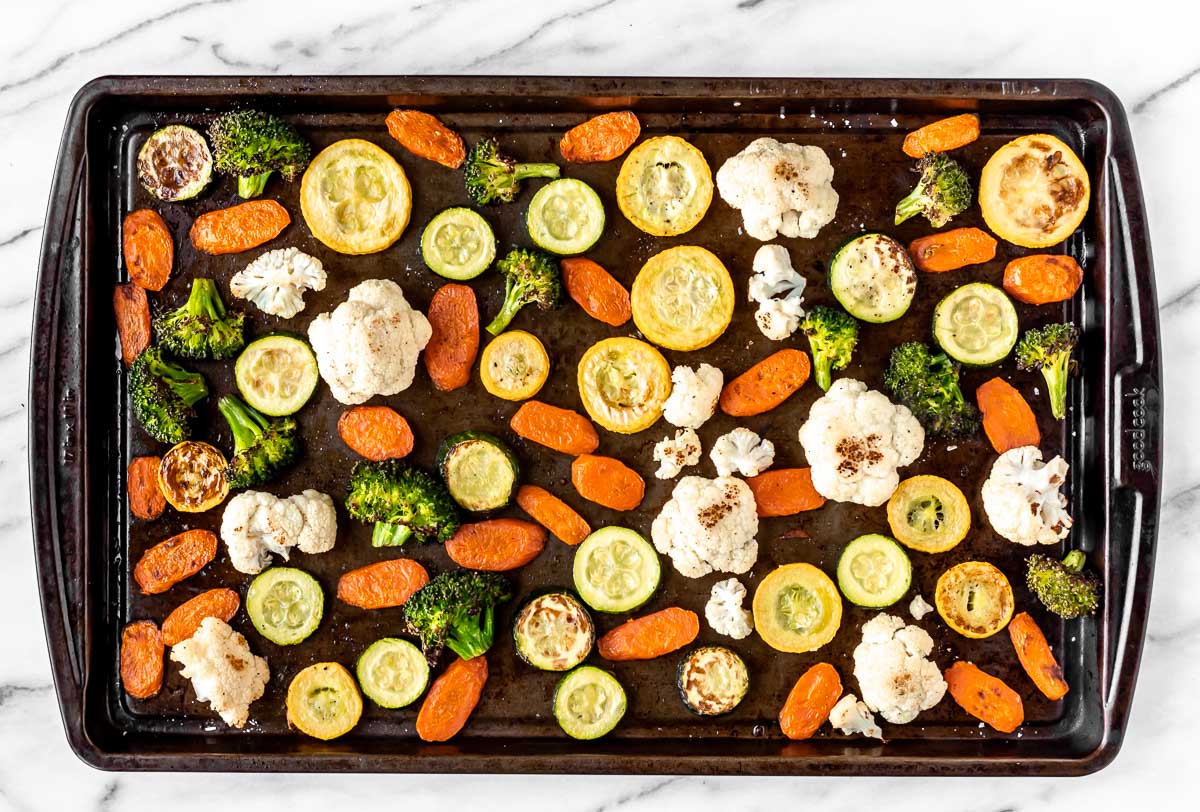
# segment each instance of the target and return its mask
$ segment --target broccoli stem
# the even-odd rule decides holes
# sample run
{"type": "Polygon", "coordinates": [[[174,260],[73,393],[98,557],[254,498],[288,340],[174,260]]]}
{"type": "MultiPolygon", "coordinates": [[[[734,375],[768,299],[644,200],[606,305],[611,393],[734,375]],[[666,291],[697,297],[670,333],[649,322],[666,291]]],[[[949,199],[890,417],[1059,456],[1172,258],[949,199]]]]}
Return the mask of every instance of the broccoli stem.
{"type": "Polygon", "coordinates": [[[243,403],[238,398],[226,395],[218,403],[218,409],[227,422],[234,437],[234,455],[239,454],[247,448],[255,444],[269,425],[267,419],[243,403]]]}
{"type": "Polygon", "coordinates": [[[490,605],[478,615],[470,617],[470,622],[461,622],[452,626],[444,644],[464,660],[471,659],[484,653],[490,648],[494,637],[494,610],[490,605]]]}
{"type": "Polygon", "coordinates": [[[1064,419],[1066,414],[1066,403],[1068,376],[1068,368],[1070,356],[1070,352],[1059,352],[1053,364],[1043,367],[1042,372],[1047,384],[1053,417],[1058,420],[1064,419]]]}
{"type": "Polygon", "coordinates": [[[238,181],[238,196],[244,199],[250,199],[260,196],[264,191],[268,180],[271,174],[271,170],[260,174],[245,176],[239,176],[238,181]]]}
{"type": "Polygon", "coordinates": [[[513,168],[513,182],[515,183],[528,178],[557,178],[560,173],[560,169],[558,165],[551,163],[518,163],[513,168]]]}
{"type": "Polygon", "coordinates": [[[204,278],[196,278],[193,282],[186,308],[188,313],[192,315],[204,315],[215,321],[223,320],[226,315],[226,309],[220,297],[215,283],[212,279],[204,278]]]}
{"type": "Polygon", "coordinates": [[[1062,561],[1062,567],[1070,572],[1075,573],[1081,572],[1086,562],[1086,555],[1080,550],[1071,550],[1062,561]]]}
{"type": "Polygon", "coordinates": [[[150,360],[149,367],[151,374],[163,380],[177,396],[190,407],[208,395],[208,388],[202,376],[188,371],[171,363],[162,361],[160,357],[156,355],[150,360]]]}
{"type": "Polygon", "coordinates": [[[816,380],[819,387],[824,391],[828,391],[831,385],[831,377],[833,363],[832,358],[828,353],[818,352],[815,355],[815,362],[816,380]]]}
{"type": "Polygon", "coordinates": [[[898,225],[911,218],[923,212],[926,199],[924,191],[924,183],[918,183],[916,187],[896,205],[894,224],[898,225]]]}
{"type": "Polygon", "coordinates": [[[378,522],[374,526],[372,536],[372,547],[402,546],[412,535],[412,530],[408,525],[378,522]]]}
{"type": "Polygon", "coordinates": [[[504,331],[512,320],[524,305],[517,287],[511,284],[507,284],[506,296],[500,311],[490,324],[486,328],[491,335],[498,335],[504,331]]]}

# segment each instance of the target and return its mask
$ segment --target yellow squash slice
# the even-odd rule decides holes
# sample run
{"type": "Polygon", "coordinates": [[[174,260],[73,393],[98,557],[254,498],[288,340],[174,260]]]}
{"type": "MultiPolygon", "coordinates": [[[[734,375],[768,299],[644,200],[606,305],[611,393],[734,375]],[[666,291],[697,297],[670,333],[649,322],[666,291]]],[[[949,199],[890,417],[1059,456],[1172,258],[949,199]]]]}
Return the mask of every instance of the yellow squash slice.
{"type": "Polygon", "coordinates": [[[1012,588],[1006,576],[992,564],[981,561],[966,561],[948,570],[939,577],[935,591],[935,605],[940,616],[950,627],[963,636],[974,639],[990,637],[1005,628],[1013,613],[1014,601],[1012,588]]]}
{"type": "Polygon", "coordinates": [[[1047,134],[1034,134],[1020,137],[1001,147],[989,160],[982,171],[978,197],[984,219],[994,233],[1010,243],[1027,248],[1044,248],[1063,242],[1078,228],[1088,209],[1090,193],[1089,176],[1078,156],[1061,140],[1047,134]]]}
{"type": "Polygon", "coordinates": [[[639,432],[653,425],[661,415],[663,406],[672,389],[669,364],[659,351],[645,342],[627,336],[601,340],[588,349],[579,362],[577,376],[578,390],[585,409],[594,421],[609,431],[628,434],[639,432]]]}
{"type": "Polygon", "coordinates": [[[198,441],[184,441],[171,448],[162,458],[158,472],[160,488],[167,502],[179,512],[204,512],[220,504],[228,494],[229,489],[225,476],[227,461],[222,452],[210,444],[198,441]]]}
{"type": "Polygon", "coordinates": [[[708,250],[697,246],[679,246],[660,252],[648,260],[635,278],[631,294],[632,313],[636,326],[652,342],[668,349],[686,351],[703,348],[717,340],[728,326],[732,318],[735,302],[735,292],[729,273],[721,260],[708,250]]]}
{"type": "Polygon", "coordinates": [[[312,665],[297,673],[289,686],[286,699],[287,719],[291,726],[312,737],[322,740],[331,740],[347,733],[357,725],[363,710],[362,698],[354,678],[343,665],[333,662],[325,662],[312,665]]]}
{"type": "Polygon", "coordinates": [[[970,507],[961,490],[948,480],[938,476],[922,475],[909,478],[901,482],[887,504],[888,521],[894,537],[901,543],[911,549],[927,553],[940,553],[950,550],[963,540],[971,527],[970,507]]]}
{"type": "Polygon", "coordinates": [[[400,237],[410,218],[412,198],[410,185],[403,169],[386,151],[371,142],[359,139],[345,139],[332,144],[317,155],[306,170],[301,183],[301,209],[306,223],[314,236],[330,248],[341,253],[357,255],[378,252],[388,247],[400,237]]]}
{"type": "Polygon", "coordinates": [[[525,331],[511,330],[503,333],[491,341],[483,351],[480,363],[480,374],[483,385],[490,394],[506,400],[517,401],[533,397],[542,388],[549,374],[550,360],[544,345],[537,337],[525,331]]]}
{"type": "Polygon", "coordinates": [[[769,574],[759,585],[753,598],[753,614],[756,631],[767,644],[779,651],[797,653],[813,651],[830,642],[835,636],[840,626],[842,613],[842,601],[834,582],[817,567],[806,563],[792,563],[780,567],[769,574]]]}
{"type": "Polygon", "coordinates": [[[616,191],[618,206],[627,219],[644,232],[656,236],[671,236],[685,233],[697,225],[708,210],[713,194],[713,183],[711,171],[701,151],[683,139],[673,136],[661,136],[648,139],[633,149],[623,163],[617,180],[616,191]]]}

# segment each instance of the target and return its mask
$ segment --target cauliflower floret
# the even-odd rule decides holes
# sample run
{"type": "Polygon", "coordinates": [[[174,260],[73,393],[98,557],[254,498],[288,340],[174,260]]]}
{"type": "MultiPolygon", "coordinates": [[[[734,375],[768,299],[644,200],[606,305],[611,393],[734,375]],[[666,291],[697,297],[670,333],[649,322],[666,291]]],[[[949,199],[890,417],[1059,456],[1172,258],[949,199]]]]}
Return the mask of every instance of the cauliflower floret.
{"type": "Polygon", "coordinates": [[[1008,450],[996,460],[982,489],[984,509],[994,530],[1009,541],[1026,546],[1057,543],[1069,534],[1073,521],[1066,510],[1067,498],[1059,490],[1069,470],[1069,464],[1059,455],[1047,463],[1041,464],[1042,454],[1034,445],[1008,450]]]}
{"type": "Polygon", "coordinates": [[[934,611],[934,607],[925,600],[921,594],[916,594],[909,605],[909,611],[913,618],[919,621],[923,619],[925,616],[934,611]]]}
{"type": "Polygon", "coordinates": [[[245,638],[220,618],[208,617],[203,620],[198,631],[191,637],[173,646],[169,657],[182,665],[181,674],[190,680],[198,700],[208,703],[228,725],[241,729],[248,720],[250,704],[263,696],[270,675],[267,660],[252,653],[245,638]]]}
{"type": "Polygon", "coordinates": [[[676,427],[699,429],[715,412],[724,381],[721,370],[706,363],[702,363],[695,369],[682,365],[674,367],[671,374],[673,387],[671,393],[663,405],[663,418],[676,427]]]}
{"type": "Polygon", "coordinates": [[[725,202],[741,211],[746,232],[757,240],[768,241],[778,236],[813,238],[836,214],[839,198],[832,185],[834,170],[825,152],[820,147],[781,142],[765,136],[754,141],[722,165],[716,177],[719,194],[725,202]]]}
{"type": "Polygon", "coordinates": [[[828,499],[851,502],[868,506],[882,505],[889,499],[900,481],[897,468],[914,462],[923,450],[924,430],[906,406],[893,404],[886,396],[853,379],[841,378],[833,383],[827,393],[813,404],[806,420],[799,430],[799,438],[809,463],[814,488],[828,499]]]}
{"type": "Polygon", "coordinates": [[[229,501],[223,513],[220,534],[226,544],[232,565],[241,573],[257,574],[270,564],[272,553],[287,561],[293,546],[306,553],[321,553],[332,549],[336,541],[336,513],[331,497],[314,490],[308,490],[284,500],[267,492],[244,491],[229,501]]]}
{"type": "Polygon", "coordinates": [[[325,288],[327,275],[320,260],[293,247],[268,251],[261,255],[232,277],[229,287],[233,296],[249,300],[265,313],[288,319],[300,313],[306,307],[303,298],[305,290],[321,291],[325,288]]]}
{"type": "Polygon", "coordinates": [[[753,260],[753,274],[749,279],[748,298],[759,305],[756,312],[756,322],[763,335],[770,340],[784,340],[795,332],[804,316],[803,295],[806,285],[806,279],[794,270],[786,249],[778,245],[766,245],[759,248],[753,260]]]}
{"type": "Polygon", "coordinates": [[[854,673],[866,705],[890,723],[903,724],[910,722],[922,711],[934,707],[944,696],[947,686],[936,663],[927,658],[933,648],[932,638],[917,626],[907,625],[898,617],[881,612],[862,627],[862,641],[854,651],[854,673]]]}
{"type": "Polygon", "coordinates": [[[686,428],[676,432],[673,438],[668,436],[656,444],[653,451],[653,459],[660,464],[655,476],[661,479],[671,479],[678,475],[684,467],[697,464],[701,458],[701,442],[694,429],[686,428]]]}
{"type": "Polygon", "coordinates": [[[424,349],[432,334],[432,328],[424,315],[409,306],[399,285],[389,280],[376,279],[363,282],[351,289],[346,300],[332,312],[319,315],[309,326],[308,335],[317,359],[320,373],[339,402],[351,405],[361,403],[376,395],[393,395],[408,388],[413,380],[420,351],[424,349]]]}
{"type": "Polygon", "coordinates": [[[705,607],[705,617],[710,627],[717,633],[739,640],[744,639],[753,631],[753,616],[751,611],[743,608],[743,603],[747,594],[746,588],[734,577],[715,583],[712,588],[710,598],[705,607]]]}
{"type": "Polygon", "coordinates": [[[840,699],[830,711],[829,720],[832,726],[845,735],[859,735],[882,740],[882,732],[875,720],[874,716],[869,708],[853,694],[847,694],[840,699]]]}
{"type": "Polygon", "coordinates": [[[755,538],[758,528],[756,503],[748,485],[742,480],[732,477],[711,479],[695,476],[683,477],[676,485],[670,498],[652,524],[652,537],[655,547],[659,552],[670,556],[677,571],[687,577],[699,578],[715,570],[740,574],[749,570],[757,560],[758,546],[755,538]]]}
{"type": "Polygon", "coordinates": [[[761,438],[753,431],[743,427],[739,427],[715,440],[710,453],[710,457],[720,477],[726,477],[736,472],[745,477],[755,476],[770,467],[774,460],[775,450],[772,442],[761,438]]]}

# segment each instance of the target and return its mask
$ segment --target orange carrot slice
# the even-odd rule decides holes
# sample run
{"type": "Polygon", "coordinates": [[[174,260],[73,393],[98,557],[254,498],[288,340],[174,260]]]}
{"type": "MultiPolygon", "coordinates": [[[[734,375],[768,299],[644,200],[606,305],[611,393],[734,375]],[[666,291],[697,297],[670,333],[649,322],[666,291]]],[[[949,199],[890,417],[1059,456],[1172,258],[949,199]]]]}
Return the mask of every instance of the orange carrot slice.
{"type": "Polygon", "coordinates": [[[173,265],[174,251],[173,241],[169,228],[161,216],[152,210],[142,209],[131,212],[125,217],[122,227],[122,248],[126,266],[131,280],[142,288],[155,291],[161,290],[169,280],[173,265]]]}
{"type": "Polygon", "coordinates": [[[972,663],[957,661],[944,673],[948,689],[955,702],[970,714],[1000,732],[1011,733],[1024,722],[1023,704],[1019,695],[1000,679],[984,672],[972,663]]]}
{"type": "Polygon", "coordinates": [[[582,257],[563,258],[560,263],[564,284],[570,297],[592,318],[612,326],[621,326],[630,320],[632,314],[630,294],[608,271],[592,260],[582,257]]]}
{"type": "Polygon", "coordinates": [[[363,609],[376,609],[401,606],[416,592],[429,582],[428,572],[419,562],[409,559],[394,559],[375,563],[344,573],[339,579],[337,587],[338,600],[363,609]]]}
{"type": "Polygon", "coordinates": [[[405,418],[387,406],[356,406],[344,411],[338,420],[338,432],[347,446],[360,455],[372,461],[403,458],[412,451],[414,444],[413,432],[405,418]]]}
{"type": "Polygon", "coordinates": [[[462,138],[433,115],[421,111],[396,109],[387,115],[385,122],[389,134],[408,150],[418,156],[435,162],[452,169],[459,168],[465,159],[466,151],[462,138]]]}
{"type": "Polygon", "coordinates": [[[425,742],[438,742],[447,741],[463,729],[479,701],[488,678],[488,667],[485,657],[481,655],[469,660],[457,659],[449,665],[444,673],[434,681],[418,713],[415,727],[419,737],[425,742]]]}
{"type": "Polygon", "coordinates": [[[980,125],[978,116],[971,114],[961,114],[936,121],[907,134],[903,144],[903,152],[911,158],[920,158],[930,152],[944,152],[964,146],[977,140],[980,134],[980,125]]]}
{"type": "Polygon", "coordinates": [[[996,256],[997,241],[991,235],[977,228],[958,228],[915,239],[909,246],[909,253],[918,269],[928,272],[944,272],[990,261],[996,256]]]}
{"type": "Polygon", "coordinates": [[[441,391],[452,391],[466,385],[471,378],[471,371],[479,351],[480,342],[478,305],[473,289],[465,285],[453,283],[441,286],[432,297],[427,314],[432,330],[432,335],[422,354],[424,365],[435,386],[441,391]]]}
{"type": "Polygon", "coordinates": [[[725,385],[719,400],[721,410],[730,416],[750,416],[767,412],[783,403],[789,396],[801,388],[809,378],[811,367],[808,355],[799,350],[785,349],[777,352],[756,364],[736,378],[725,385]]]}
{"type": "Polygon", "coordinates": [[[119,656],[119,667],[123,689],[131,696],[138,699],[147,699],[157,694],[161,689],[164,671],[164,646],[162,634],[152,621],[144,620],[129,624],[122,632],[119,656]]]}
{"type": "Polygon", "coordinates": [[[1022,612],[1014,616],[1008,625],[1008,631],[1019,660],[1024,669],[1036,686],[1048,699],[1059,700],[1068,693],[1069,687],[1063,676],[1062,668],[1056,661],[1053,652],[1040,628],[1028,613],[1022,612]]]}
{"type": "Polygon", "coordinates": [[[579,545],[592,531],[587,521],[568,505],[546,489],[533,485],[522,485],[517,491],[516,502],[522,509],[555,536],[570,546],[579,545]]]}
{"type": "Polygon", "coordinates": [[[642,617],[630,620],[608,632],[597,642],[597,650],[602,658],[612,661],[643,660],[656,658],[675,651],[693,642],[699,633],[699,619],[695,612],[677,607],[671,607],[642,617]]]}
{"type": "Polygon", "coordinates": [[[569,130],[560,140],[560,151],[566,161],[576,163],[602,162],[612,160],[623,154],[636,140],[640,133],[640,122],[632,111],[606,113],[596,116],[569,130]]]}
{"type": "Polygon", "coordinates": [[[286,209],[276,201],[268,199],[257,199],[202,214],[195,219],[190,231],[191,242],[197,250],[214,255],[237,253],[253,249],[275,238],[290,224],[291,219],[286,209]]]}
{"type": "Polygon", "coordinates": [[[133,283],[117,284],[114,290],[113,302],[123,360],[126,365],[132,365],[140,353],[150,346],[152,325],[148,301],[144,288],[133,283]]]}
{"type": "Polygon", "coordinates": [[[166,501],[159,484],[158,473],[162,458],[154,456],[145,456],[132,459],[128,467],[127,480],[130,510],[133,515],[140,519],[151,520],[158,518],[165,509],[166,501]]]}
{"type": "Polygon", "coordinates": [[[595,451],[599,444],[599,436],[591,421],[573,410],[557,407],[535,400],[529,400],[522,404],[510,421],[510,427],[519,436],[557,451],[575,456],[595,451]]]}
{"type": "Polygon", "coordinates": [[[572,482],[578,493],[588,500],[617,511],[632,511],[640,505],[644,496],[645,482],[639,474],[617,459],[598,455],[584,454],[573,460],[571,472],[572,482]]]}
{"type": "Polygon", "coordinates": [[[811,667],[800,676],[789,693],[779,715],[779,721],[782,731],[789,739],[801,740],[810,738],[828,718],[830,713],[842,694],[842,685],[839,674],[833,666],[828,663],[821,662],[811,667]]]}
{"type": "Polygon", "coordinates": [[[1006,267],[1003,280],[1003,289],[1014,298],[1027,304],[1040,305],[1068,300],[1077,292],[1083,281],[1083,271],[1076,260],[1071,257],[1063,255],[1035,254],[1011,260],[1006,267]]]}
{"type": "Polygon", "coordinates": [[[168,646],[173,646],[191,637],[198,631],[203,620],[209,617],[215,617],[227,622],[233,618],[240,606],[240,598],[236,591],[226,588],[216,588],[199,594],[180,605],[168,615],[162,626],[163,642],[168,646]]]}
{"type": "Polygon", "coordinates": [[[546,543],[547,533],[539,524],[519,519],[502,518],[461,525],[455,533],[445,544],[447,555],[458,565],[469,569],[498,572],[519,568],[529,563],[540,554],[546,543]]]}
{"type": "Polygon", "coordinates": [[[194,529],[185,531],[150,548],[145,552],[134,567],[133,576],[144,594],[157,594],[166,591],[179,582],[197,573],[216,556],[218,541],[216,535],[207,530],[194,529]]]}
{"type": "Polygon", "coordinates": [[[754,495],[759,517],[787,516],[822,507],[827,500],[813,487],[810,468],[792,468],[788,469],[773,469],[745,480],[754,495]]]}
{"type": "Polygon", "coordinates": [[[1036,418],[1031,408],[1019,391],[997,376],[987,381],[976,389],[976,401],[981,412],[984,431],[997,453],[1002,454],[1011,449],[1026,446],[1039,446],[1041,437],[1036,418]]]}

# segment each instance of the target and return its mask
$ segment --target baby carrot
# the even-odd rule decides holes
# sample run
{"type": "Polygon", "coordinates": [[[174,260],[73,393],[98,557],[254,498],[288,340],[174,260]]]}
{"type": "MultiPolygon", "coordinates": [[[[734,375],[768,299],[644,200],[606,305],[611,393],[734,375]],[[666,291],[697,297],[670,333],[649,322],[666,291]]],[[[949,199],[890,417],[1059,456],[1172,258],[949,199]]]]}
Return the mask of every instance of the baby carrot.
{"type": "Polygon", "coordinates": [[[696,612],[676,607],[671,607],[651,614],[630,620],[608,632],[597,642],[597,650],[602,658],[612,661],[643,660],[655,658],[680,649],[694,641],[699,632],[699,620],[696,612]]]}
{"type": "Polygon", "coordinates": [[[956,228],[916,239],[909,245],[909,253],[918,269],[928,272],[944,272],[990,261],[995,257],[997,242],[991,235],[977,228],[956,228]]]}
{"type": "Polygon", "coordinates": [[[575,456],[595,451],[599,444],[599,436],[591,421],[573,410],[557,407],[535,400],[529,400],[520,407],[510,420],[510,426],[515,433],[524,438],[557,451],[575,456]]]}
{"type": "Polygon", "coordinates": [[[751,416],[770,411],[781,404],[807,381],[811,368],[809,358],[803,351],[784,348],[756,364],[726,385],[722,391],[719,402],[721,410],[730,416],[751,416]]]}
{"type": "Polygon", "coordinates": [[[930,152],[944,152],[964,146],[978,139],[981,131],[978,116],[971,114],[962,114],[938,120],[907,134],[903,144],[903,152],[911,158],[920,158],[930,152]]]}
{"type": "Polygon", "coordinates": [[[632,511],[640,505],[644,496],[645,484],[641,476],[619,460],[609,457],[587,454],[582,454],[573,461],[571,470],[572,482],[578,493],[588,500],[617,511],[632,511]]]}
{"type": "Polygon", "coordinates": [[[517,492],[516,501],[521,508],[551,533],[568,545],[579,545],[592,531],[586,520],[568,505],[546,489],[533,485],[522,485],[517,492]]]}

